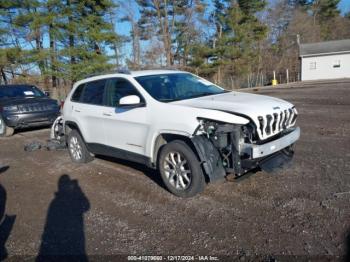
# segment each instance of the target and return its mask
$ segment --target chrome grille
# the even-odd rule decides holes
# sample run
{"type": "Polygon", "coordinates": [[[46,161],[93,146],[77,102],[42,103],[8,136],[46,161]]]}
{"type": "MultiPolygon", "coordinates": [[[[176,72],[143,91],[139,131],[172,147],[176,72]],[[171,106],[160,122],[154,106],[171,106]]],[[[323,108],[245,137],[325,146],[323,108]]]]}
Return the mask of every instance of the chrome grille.
{"type": "Polygon", "coordinates": [[[258,131],[260,138],[264,139],[273,136],[295,124],[296,119],[297,115],[297,111],[293,108],[288,108],[290,109],[282,110],[282,111],[271,114],[269,114],[258,116],[258,131]]]}
{"type": "Polygon", "coordinates": [[[266,115],[267,122],[265,130],[266,134],[270,135],[271,133],[272,126],[271,125],[273,117],[270,115],[266,115]]]}
{"type": "Polygon", "coordinates": [[[272,131],[272,132],[276,132],[277,128],[278,120],[278,113],[274,113],[273,116],[272,131]]]}
{"type": "Polygon", "coordinates": [[[20,111],[24,113],[29,112],[41,112],[45,111],[52,110],[54,109],[54,105],[52,104],[34,103],[36,104],[26,104],[20,105],[18,106],[20,111]]]}

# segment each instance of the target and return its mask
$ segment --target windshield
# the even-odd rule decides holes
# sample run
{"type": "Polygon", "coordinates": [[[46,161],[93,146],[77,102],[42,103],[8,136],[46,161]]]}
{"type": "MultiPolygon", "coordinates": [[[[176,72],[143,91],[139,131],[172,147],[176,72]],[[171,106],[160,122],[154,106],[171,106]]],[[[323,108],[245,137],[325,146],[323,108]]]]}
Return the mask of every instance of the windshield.
{"type": "Polygon", "coordinates": [[[0,87],[0,99],[13,98],[17,98],[36,97],[44,97],[45,95],[44,93],[37,88],[33,86],[3,86],[5,87],[0,87]]]}
{"type": "Polygon", "coordinates": [[[198,97],[217,94],[227,92],[208,81],[200,78],[188,73],[172,73],[170,74],[164,74],[135,77],[138,82],[151,96],[159,101],[168,102],[198,97]]]}

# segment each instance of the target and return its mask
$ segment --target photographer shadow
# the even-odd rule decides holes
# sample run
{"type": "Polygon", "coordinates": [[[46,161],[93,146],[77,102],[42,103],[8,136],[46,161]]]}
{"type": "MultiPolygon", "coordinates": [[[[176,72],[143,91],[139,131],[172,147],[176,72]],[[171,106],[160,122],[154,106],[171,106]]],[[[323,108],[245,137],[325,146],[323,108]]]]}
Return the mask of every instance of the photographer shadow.
{"type": "MultiPolygon", "coordinates": [[[[7,195],[5,188],[0,184],[0,261],[5,260],[8,256],[7,250],[5,245],[12,230],[16,217],[15,215],[10,216],[6,214],[5,213],[6,209],[6,205],[7,195]]],[[[9,167],[5,166],[0,168],[0,173],[2,173],[6,171],[9,167]]]]}
{"type": "Polygon", "coordinates": [[[36,261],[41,261],[54,260],[61,261],[65,259],[77,261],[88,261],[86,254],[85,245],[84,220],[83,214],[90,209],[90,205],[89,201],[81,189],[77,180],[71,179],[67,174],[60,176],[58,183],[58,189],[49,207],[45,226],[38,255],[36,261]]]}
{"type": "Polygon", "coordinates": [[[350,260],[350,227],[346,235],[345,243],[346,247],[345,245],[346,252],[345,250],[346,253],[345,254],[345,260],[343,261],[349,262],[350,260]]]}

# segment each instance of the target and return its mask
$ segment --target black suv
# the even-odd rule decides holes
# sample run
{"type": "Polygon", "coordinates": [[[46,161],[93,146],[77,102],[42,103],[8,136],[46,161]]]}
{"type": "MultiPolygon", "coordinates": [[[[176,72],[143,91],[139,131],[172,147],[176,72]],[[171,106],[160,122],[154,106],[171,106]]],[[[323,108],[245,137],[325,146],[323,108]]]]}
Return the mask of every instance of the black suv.
{"type": "Polygon", "coordinates": [[[51,125],[60,113],[60,108],[57,101],[49,98],[42,91],[36,87],[31,85],[0,85],[0,136],[11,136],[15,129],[30,127],[51,125]]]}

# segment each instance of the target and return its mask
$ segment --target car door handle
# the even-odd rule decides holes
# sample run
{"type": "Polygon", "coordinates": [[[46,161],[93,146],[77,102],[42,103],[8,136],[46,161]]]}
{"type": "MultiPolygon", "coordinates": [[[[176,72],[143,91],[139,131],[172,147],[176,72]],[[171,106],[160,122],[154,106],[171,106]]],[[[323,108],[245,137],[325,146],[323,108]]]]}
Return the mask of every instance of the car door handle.
{"type": "Polygon", "coordinates": [[[80,110],[76,109],[73,111],[78,112],[82,112],[80,110]]]}
{"type": "Polygon", "coordinates": [[[108,113],[103,113],[104,116],[112,116],[112,114],[108,113]]]}

